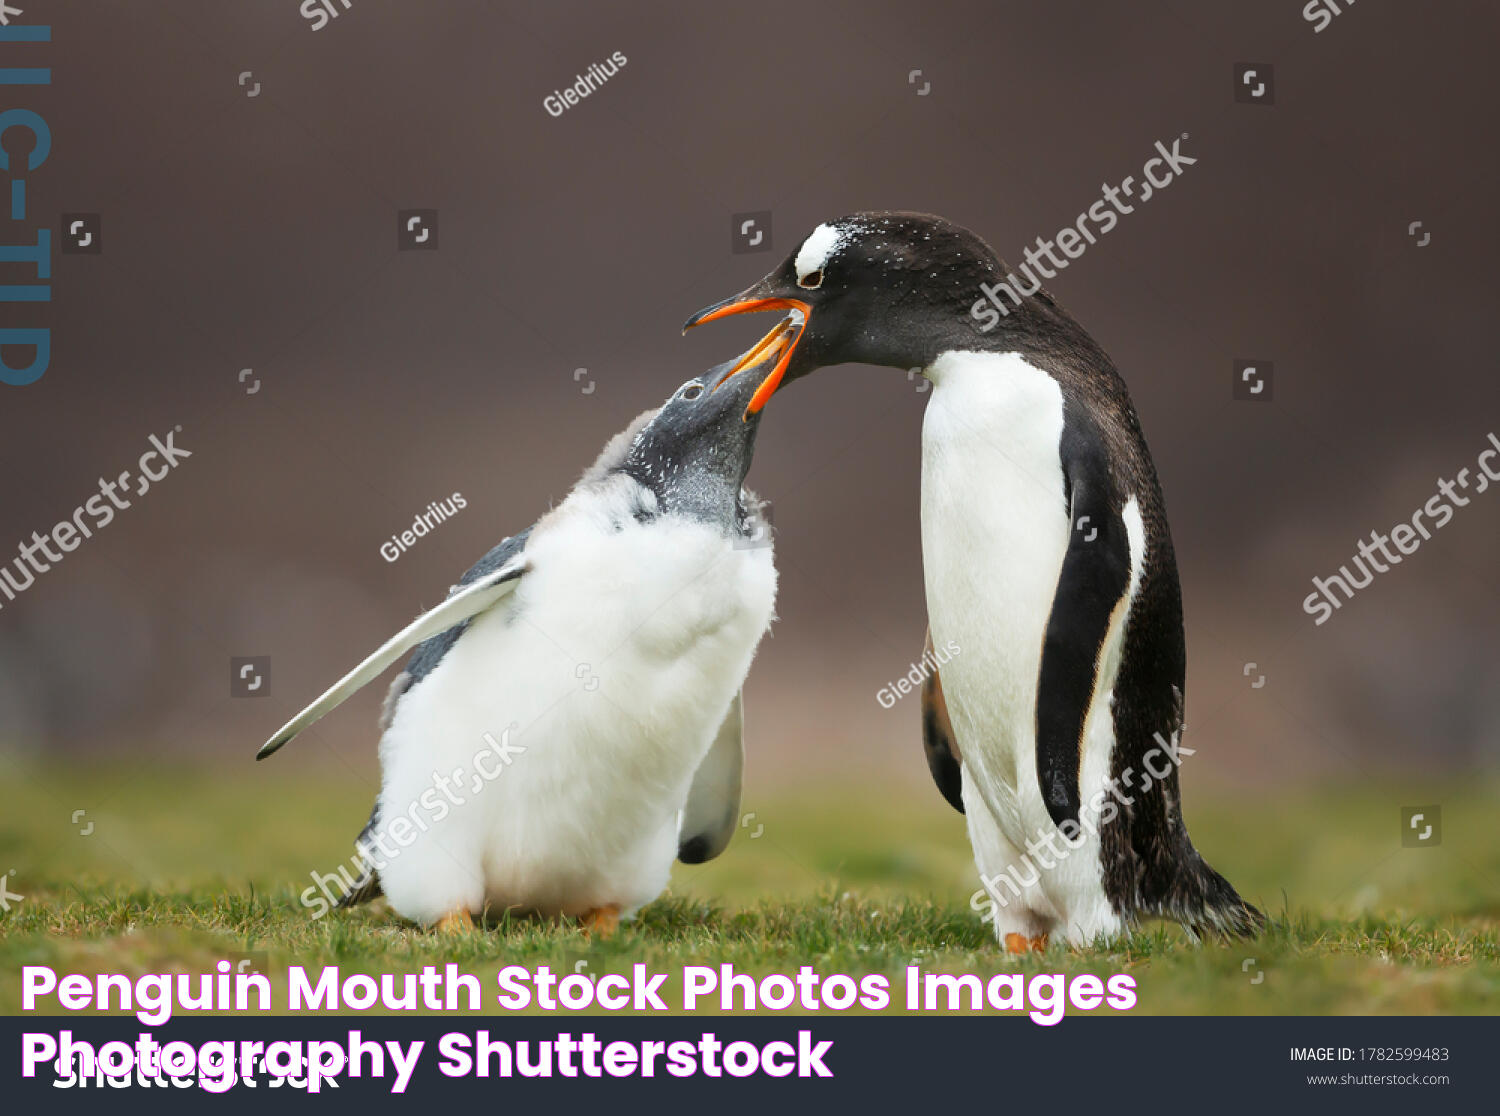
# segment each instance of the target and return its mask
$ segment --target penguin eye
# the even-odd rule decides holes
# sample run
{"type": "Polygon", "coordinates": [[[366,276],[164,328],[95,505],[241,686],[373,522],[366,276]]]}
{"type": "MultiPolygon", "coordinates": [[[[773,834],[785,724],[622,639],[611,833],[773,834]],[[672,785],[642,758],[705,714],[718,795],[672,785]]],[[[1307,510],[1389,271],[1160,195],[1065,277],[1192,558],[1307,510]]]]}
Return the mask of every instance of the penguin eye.
{"type": "Polygon", "coordinates": [[[679,396],[686,401],[691,401],[696,399],[701,396],[704,390],[703,386],[698,384],[693,384],[684,388],[679,396]]]}
{"type": "Polygon", "coordinates": [[[823,281],[823,273],[822,269],[817,269],[798,279],[798,285],[803,288],[814,289],[820,287],[823,281]]]}

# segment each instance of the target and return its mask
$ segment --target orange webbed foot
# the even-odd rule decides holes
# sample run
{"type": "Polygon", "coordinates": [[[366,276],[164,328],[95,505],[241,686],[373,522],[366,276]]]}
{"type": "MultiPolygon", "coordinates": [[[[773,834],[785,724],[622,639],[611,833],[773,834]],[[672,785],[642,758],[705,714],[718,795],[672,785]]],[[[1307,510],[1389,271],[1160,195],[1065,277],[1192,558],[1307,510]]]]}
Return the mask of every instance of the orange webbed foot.
{"type": "Polygon", "coordinates": [[[585,934],[607,940],[613,937],[618,930],[620,919],[620,907],[616,903],[590,909],[582,915],[580,921],[585,934]]]}

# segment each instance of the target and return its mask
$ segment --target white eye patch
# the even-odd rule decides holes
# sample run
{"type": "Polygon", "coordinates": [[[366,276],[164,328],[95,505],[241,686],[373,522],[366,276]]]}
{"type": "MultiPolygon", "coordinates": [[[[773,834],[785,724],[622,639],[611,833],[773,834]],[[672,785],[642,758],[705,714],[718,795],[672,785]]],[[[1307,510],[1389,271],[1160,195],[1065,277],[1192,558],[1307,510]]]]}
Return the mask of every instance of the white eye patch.
{"type": "MultiPolygon", "coordinates": [[[[845,238],[845,234],[834,226],[825,223],[817,226],[804,242],[795,257],[794,266],[799,284],[816,272],[822,272],[845,238]]],[[[820,285],[815,282],[812,286],[820,285]]]]}

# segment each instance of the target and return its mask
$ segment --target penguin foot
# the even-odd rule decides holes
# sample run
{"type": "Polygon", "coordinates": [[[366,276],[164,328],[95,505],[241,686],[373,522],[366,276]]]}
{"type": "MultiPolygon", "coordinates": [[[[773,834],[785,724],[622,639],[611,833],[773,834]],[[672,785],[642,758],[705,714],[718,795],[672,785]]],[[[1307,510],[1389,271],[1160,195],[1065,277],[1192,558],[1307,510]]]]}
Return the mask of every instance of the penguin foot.
{"type": "Polygon", "coordinates": [[[1004,937],[1004,943],[1007,953],[1014,954],[1024,954],[1031,951],[1044,952],[1047,948],[1049,936],[1045,933],[1039,936],[1028,938],[1024,935],[1017,933],[1007,933],[1004,937]]]}
{"type": "Polygon", "coordinates": [[[596,935],[602,939],[612,938],[618,929],[620,918],[620,907],[616,903],[592,909],[582,915],[580,921],[585,934],[591,936],[596,935]]]}
{"type": "Polygon", "coordinates": [[[474,924],[471,913],[465,908],[459,908],[443,916],[435,925],[436,931],[440,933],[461,933],[472,929],[474,924]]]}

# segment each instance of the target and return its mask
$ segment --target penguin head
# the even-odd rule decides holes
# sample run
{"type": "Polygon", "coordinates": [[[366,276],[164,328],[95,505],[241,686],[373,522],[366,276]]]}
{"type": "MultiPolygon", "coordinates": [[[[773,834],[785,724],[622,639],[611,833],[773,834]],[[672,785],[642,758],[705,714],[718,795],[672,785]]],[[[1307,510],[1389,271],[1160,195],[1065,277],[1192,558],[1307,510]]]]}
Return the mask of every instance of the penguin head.
{"type": "Polygon", "coordinates": [[[771,366],[761,357],[726,362],[681,385],[635,432],[616,469],[655,494],[657,511],[707,520],[728,528],[744,529],[745,513],[739,497],[751,463],[761,412],[749,410],[749,404],[771,366]]]}
{"type": "Polygon", "coordinates": [[[903,368],[924,367],[942,351],[958,347],[975,348],[984,337],[970,311],[980,294],[980,284],[1001,278],[1004,269],[990,248],[975,234],[938,216],[914,213],[859,213],[817,226],[777,269],[743,292],[701,310],[686,322],[684,329],[732,315],[771,310],[789,310],[789,316],[752,351],[776,352],[777,362],[750,404],[757,410],[779,386],[826,365],[854,362],[903,368]]]}

